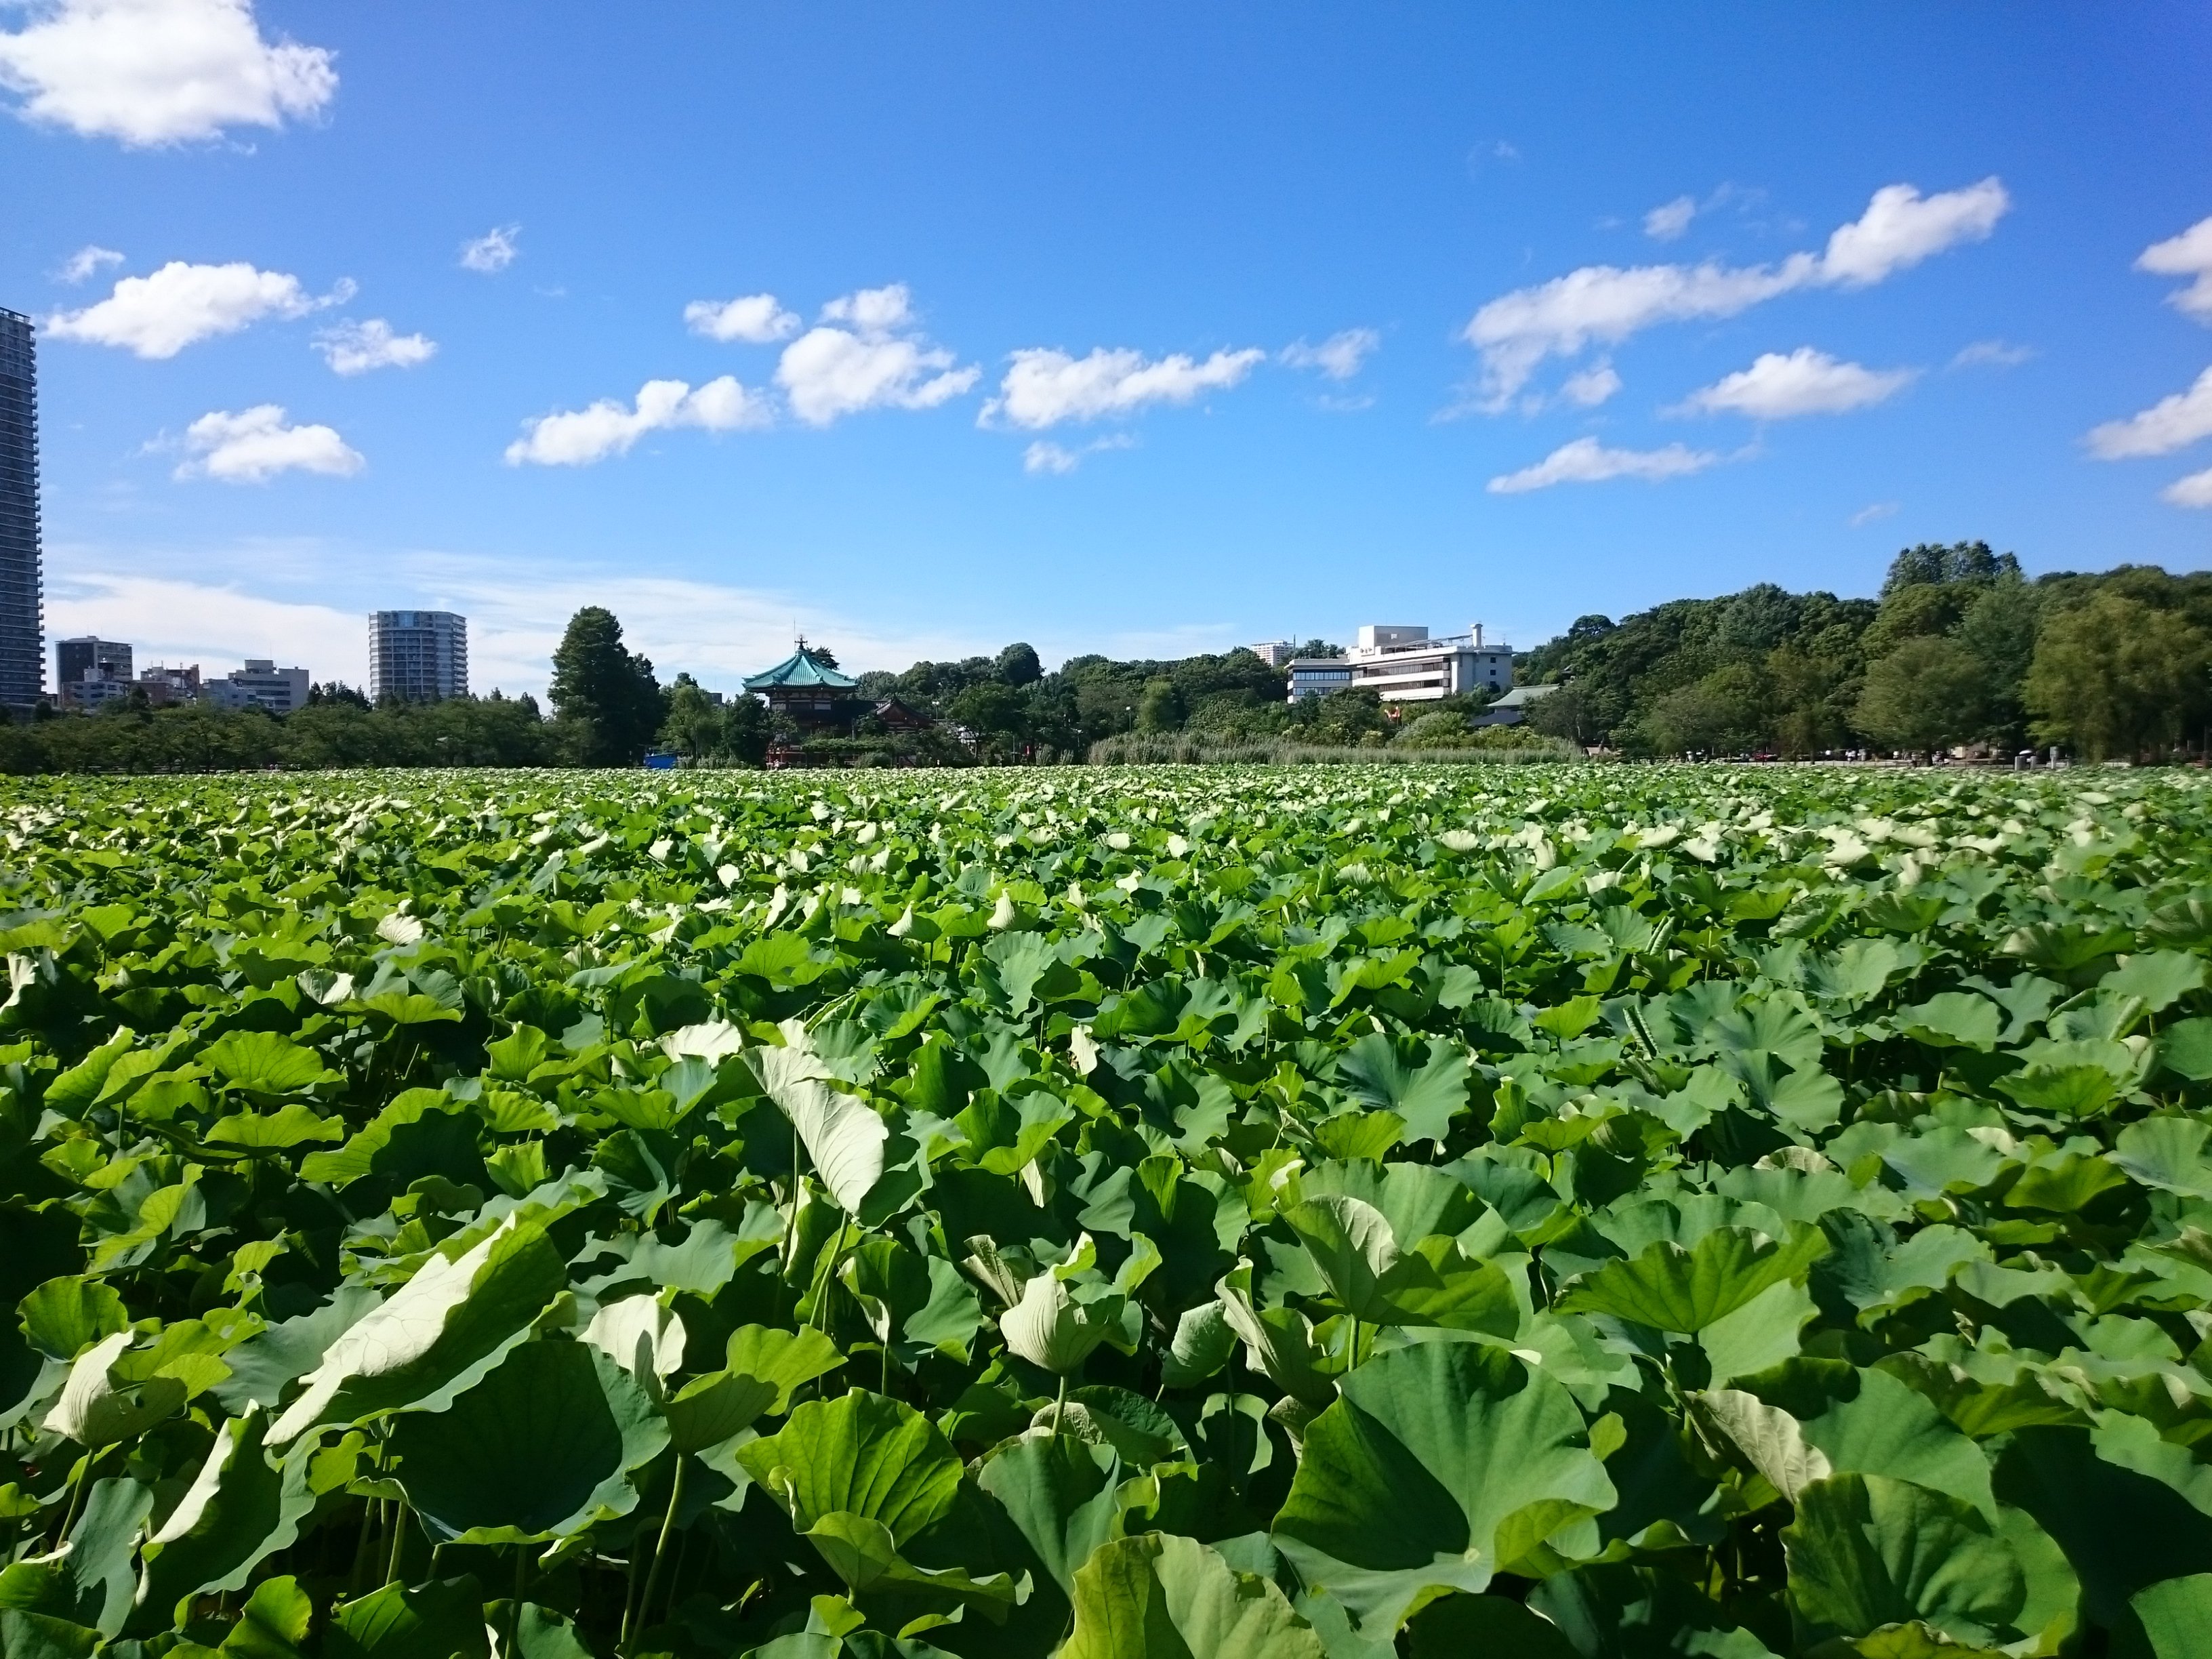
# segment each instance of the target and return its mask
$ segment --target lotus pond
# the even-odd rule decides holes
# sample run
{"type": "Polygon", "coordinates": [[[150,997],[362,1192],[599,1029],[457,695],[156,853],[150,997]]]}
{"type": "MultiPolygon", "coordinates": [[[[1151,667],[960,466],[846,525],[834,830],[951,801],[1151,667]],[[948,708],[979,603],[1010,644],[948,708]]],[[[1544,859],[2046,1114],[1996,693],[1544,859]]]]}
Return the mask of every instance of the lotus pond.
{"type": "Polygon", "coordinates": [[[2199,776],[2118,771],[2043,777],[1567,767],[647,777],[464,774],[11,783],[0,800],[0,1650],[12,1659],[417,1659],[672,1656],[1301,1659],[1475,1654],[1540,1659],[2202,1656],[2212,1627],[2212,803],[2199,776]]]}

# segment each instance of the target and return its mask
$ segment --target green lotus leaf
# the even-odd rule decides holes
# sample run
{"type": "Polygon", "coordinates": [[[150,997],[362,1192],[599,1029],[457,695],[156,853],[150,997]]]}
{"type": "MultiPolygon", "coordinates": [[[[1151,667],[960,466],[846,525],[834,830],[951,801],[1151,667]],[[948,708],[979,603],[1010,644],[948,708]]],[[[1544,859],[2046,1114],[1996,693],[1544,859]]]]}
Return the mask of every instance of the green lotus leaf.
{"type": "Polygon", "coordinates": [[[642,1388],[604,1352],[585,1343],[549,1340],[520,1345],[442,1411],[404,1413],[394,1422],[389,1443],[399,1459],[397,1478],[414,1509],[442,1536],[469,1543],[518,1543],[552,1538],[629,1512],[639,1495],[626,1476],[665,1447],[669,1434],[642,1388]]]}
{"type": "Polygon", "coordinates": [[[2140,998],[2152,1012],[2160,1012],[2191,993],[2203,988],[2206,982],[2206,964],[2202,957],[2188,951],[2164,950],[2132,955],[2121,966],[2105,975],[2099,983],[2101,989],[2125,996],[2140,998]]]}
{"type": "Polygon", "coordinates": [[[2012,1622],[2027,1602],[2027,1583],[2019,1561],[1988,1521],[1965,1502],[1923,1486],[1877,1475],[1843,1474],[1813,1482],[1796,1493],[1795,1520],[1782,1531],[1792,1606],[1808,1624],[1850,1637],[1864,1637],[1887,1626],[1917,1621],[1932,1626],[1954,1641],[1973,1646],[1996,1646],[2018,1636],[2012,1622]]]}
{"type": "Polygon", "coordinates": [[[828,1515],[844,1512],[883,1523],[899,1549],[947,1514],[959,1489],[963,1466],[929,1419],[901,1401],[856,1389],[837,1400],[799,1405],[778,1434],[754,1440],[737,1449],[738,1460],[788,1514],[802,1533],[828,1515]]]}
{"type": "Polygon", "coordinates": [[[1110,1446],[1066,1435],[1047,1435],[1019,1438],[994,1453],[977,1472],[976,1485],[1000,1504],[1026,1544],[1041,1573],[1072,1600],[1078,1571],[1097,1547],[1114,1535],[1121,1512],[1118,1487],[1122,1462],[1110,1446]]]}
{"type": "Polygon", "coordinates": [[[2174,1022],[2160,1034],[2156,1049],[2159,1064],[2176,1075],[2199,1083],[2212,1079],[2212,1018],[2199,1017],[2174,1022]]]}
{"type": "Polygon", "coordinates": [[[301,1103],[291,1102],[269,1115],[250,1111],[230,1115],[218,1121],[206,1135],[210,1146],[234,1146],[248,1150],[283,1150],[306,1143],[342,1140],[345,1138],[344,1124],[335,1119],[324,1117],[301,1103]]]}
{"type": "Polygon", "coordinates": [[[264,1451],[270,1420],[266,1407],[253,1404],[243,1416],[225,1419],[194,1481],[143,1548],[143,1572],[136,1594],[141,1617],[153,1631],[185,1621],[174,1614],[179,1601],[204,1591],[234,1591],[245,1587],[257,1565],[273,1552],[290,1547],[315,1501],[305,1457],[294,1455],[273,1465],[264,1451]]]}
{"type": "Polygon", "coordinates": [[[1101,1544],[1074,1577],[1074,1628],[1055,1659],[1325,1659],[1322,1640],[1273,1583],[1253,1573],[1237,1571],[1215,1550],[1190,1538],[1154,1532],[1101,1544]]]}
{"type": "Polygon", "coordinates": [[[1583,1417],[1564,1387],[1500,1347],[1442,1340],[1380,1355],[1345,1376],[1340,1398],[1306,1426],[1302,1462],[1273,1527],[1274,1541],[1309,1583],[1324,1588],[1367,1629],[1387,1636],[1416,1607],[1441,1591],[1482,1592],[1500,1566],[1498,1535],[1512,1522],[1533,1542],[1615,1503],[1615,1491],[1588,1444],[1583,1417]]]}
{"type": "Polygon", "coordinates": [[[2212,1124],[2193,1118],[2162,1115],[2133,1123],[2120,1131],[2108,1156],[2113,1164],[2142,1185],[2197,1198],[2212,1199],[2212,1160],[2205,1157],[2205,1145],[2212,1137],[2212,1124]]]}
{"type": "MultiPolygon", "coordinates": [[[[1735,1626],[1718,1606],[1697,1590],[1683,1576],[1662,1567],[1621,1562],[1578,1566],[1547,1577],[1532,1589],[1526,1606],[1557,1631],[1581,1659],[1774,1659],[1766,1644],[1751,1632],[1735,1626]]],[[[1531,1659],[1544,1659],[1550,1644],[1534,1642],[1508,1650],[1531,1659]]]]}
{"type": "Polygon", "coordinates": [[[218,1038],[198,1055],[198,1060],[229,1086],[252,1095],[272,1097],[307,1091],[324,1083],[341,1080],[343,1074],[328,1069],[320,1055],[273,1031],[232,1031],[218,1038]]]}
{"type": "Polygon", "coordinates": [[[1451,1121],[1469,1105],[1469,1066],[1464,1050],[1441,1038],[1430,1039],[1425,1045],[1396,1044],[1381,1032],[1371,1032],[1347,1048],[1337,1060],[1338,1076],[1352,1097],[1369,1108],[1388,1110],[1402,1121],[1404,1143],[1410,1145],[1425,1140],[1441,1143],[1449,1133],[1451,1121]]]}
{"type": "Polygon", "coordinates": [[[130,1322],[124,1297],[106,1281],[80,1277],[64,1277],[46,1280],[25,1296],[18,1307],[22,1329],[33,1346],[49,1358],[65,1361],[76,1358],[88,1346],[125,1331],[130,1322]]]}
{"type": "Polygon", "coordinates": [[[889,1129],[882,1116],[863,1100],[826,1086],[834,1074],[814,1050],[801,1021],[785,1022],[785,1046],[754,1048],[746,1055],[764,1090],[790,1120],[814,1169],[836,1202],[848,1214],[857,1214],[883,1175],[889,1129]]]}
{"type": "Polygon", "coordinates": [[[396,1583],[337,1607],[323,1637],[322,1649],[326,1659],[490,1659],[481,1586],[472,1576],[410,1585],[396,1583]]]}
{"type": "Polygon", "coordinates": [[[1687,1249],[1668,1239],[1656,1240],[1633,1258],[1612,1260],[1577,1282],[1559,1304],[1563,1310],[1602,1313],[1662,1330],[1694,1334],[1745,1305],[1772,1285],[1801,1280],[1813,1262],[1826,1253],[1829,1244],[1819,1229],[1800,1225],[1778,1242],[1746,1227],[1716,1227],[1687,1249]]]}
{"type": "Polygon", "coordinates": [[[2003,1025],[1999,1008],[1987,999],[1969,992],[1942,993],[1920,1004],[1900,1010],[1895,1018],[1899,1031],[1916,1041],[1936,1048],[1963,1048],[1987,1052],[1996,1047],[2003,1025]]]}
{"type": "Polygon", "coordinates": [[[268,1443],[278,1447],[323,1423],[353,1421],[406,1407],[433,1410],[483,1376],[528,1334],[532,1325],[566,1284],[565,1264],[546,1237],[543,1220],[525,1221],[516,1212],[468,1249],[451,1255],[438,1252],[392,1295],[338,1335],[270,1432],[268,1443]]]}
{"type": "Polygon", "coordinates": [[[2203,1659],[2212,1651],[2212,1571],[2164,1581],[2137,1592],[2129,1601],[2157,1659],[2203,1659]]]}

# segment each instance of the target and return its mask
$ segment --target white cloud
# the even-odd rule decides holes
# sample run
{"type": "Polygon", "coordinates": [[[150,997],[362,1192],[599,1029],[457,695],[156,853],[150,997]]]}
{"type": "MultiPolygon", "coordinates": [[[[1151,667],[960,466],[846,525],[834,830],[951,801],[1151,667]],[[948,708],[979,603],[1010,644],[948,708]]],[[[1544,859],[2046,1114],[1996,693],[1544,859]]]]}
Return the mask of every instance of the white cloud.
{"type": "Polygon", "coordinates": [[[2136,259],[2136,269],[2154,274],[2191,277],[2191,283],[2169,294],[2169,303],[2201,322],[2212,323],[2212,217],[2207,217],[2175,236],[2151,246],[2136,259]]]}
{"type": "Polygon", "coordinates": [[[1849,527],[1856,528],[1893,516],[1899,509],[1899,503],[1893,501],[1871,503],[1852,514],[1848,521],[1849,527]]]}
{"type": "Polygon", "coordinates": [[[986,404],[981,419],[987,423],[1001,416],[1015,425],[1036,431],[1063,422],[1129,415],[1152,403],[1188,404],[1206,392],[1235,387],[1267,354],[1255,348],[1217,351],[1201,363],[1182,353],[1148,362],[1135,349],[1097,348],[1080,360],[1058,349],[1035,348],[1015,350],[997,397],[986,404]]]}
{"type": "Polygon", "coordinates": [[[716,432],[765,426],[772,417],[764,398],[726,374],[694,390],[680,380],[655,380],[642,386],[633,407],[616,399],[600,399],[580,410],[563,411],[525,421],[525,434],[508,446],[503,457],[508,465],[586,465],[625,452],[649,431],[692,426],[716,432]]]}
{"type": "Polygon", "coordinates": [[[518,223],[495,228],[461,246],[459,262],[464,269],[483,274],[495,274],[506,269],[520,254],[515,242],[522,227],[518,223]]]}
{"type": "Polygon", "coordinates": [[[1892,185],[1878,189],[1861,218],[1834,231],[1823,254],[1798,252],[1771,265],[1731,267],[1715,262],[1634,267],[1590,266],[1488,301],[1466,324],[1462,337],[1481,353],[1481,409],[1503,410],[1547,356],[1574,356],[1594,342],[1614,343],[1660,323],[1730,317],[1787,292],[1814,286],[1866,287],[1955,244],[1986,238],[2009,204],[2002,184],[1993,178],[1960,190],[1924,198],[1911,185],[1892,185]]]}
{"type": "Polygon", "coordinates": [[[1075,471],[1085,458],[1091,453],[1135,447],[1135,440],[1125,434],[1113,434],[1071,449],[1053,441],[1039,440],[1030,444],[1023,453],[1024,471],[1031,474],[1063,475],[1075,471]]]}
{"type": "Polygon", "coordinates": [[[1279,360],[1291,368],[1316,369],[1330,380],[1340,381],[1356,376],[1367,357],[1380,347],[1381,335],[1373,328],[1358,327],[1340,331],[1315,346],[1302,338],[1283,349],[1279,360]]]}
{"type": "Polygon", "coordinates": [[[364,465],[362,455],[347,446],[335,429],[325,424],[287,425],[284,408],[267,403],[240,412],[213,411],[195,420],[186,430],[183,445],[191,457],[175,469],[179,479],[203,477],[232,483],[262,483],[279,472],[295,470],[334,476],[350,476],[364,465]]]}
{"type": "Polygon", "coordinates": [[[1820,281],[1849,287],[1868,287],[1960,243],[1986,240],[2011,204],[2001,181],[1992,177],[1971,186],[1925,198],[1911,185],[1895,184],[1878,189],[1861,219],[1838,228],[1830,238],[1821,264],[1820,281]]]}
{"type": "Polygon", "coordinates": [[[349,377],[386,367],[411,368],[428,361],[437,351],[436,343],[421,333],[398,335],[386,319],[373,319],[363,321],[344,320],[317,333],[314,343],[334,373],[349,377]]]}
{"type": "Polygon", "coordinates": [[[2212,508],[2212,468],[2179,478],[2161,493],[2161,499],[2172,505],[2193,508],[2212,508]]]}
{"type": "Polygon", "coordinates": [[[2033,348],[2008,343],[1999,338],[1971,343],[1959,350],[1948,365],[1953,369],[1979,366],[2003,368],[2018,366],[2033,359],[2037,355],[2033,348]]]}
{"type": "Polygon", "coordinates": [[[1605,448],[1594,437],[1583,437],[1559,447],[1540,462],[1520,471],[1490,479],[1486,489],[1495,494],[1524,493],[1559,484],[1595,483],[1622,477],[1635,477],[1654,482],[1699,471],[1723,459],[1715,453],[1691,450],[1678,443],[1648,452],[1605,448]]]}
{"type": "Polygon", "coordinates": [[[2178,450],[2212,434],[2212,368],[2206,369],[2186,392],[2171,395],[2130,418],[2100,424],[2085,439],[2093,454],[2106,459],[2162,455],[2178,450]]]}
{"type": "Polygon", "coordinates": [[[1856,363],[1840,361],[1808,346],[1789,354],[1763,353],[1749,368],[1727,375],[1712,386],[1694,392],[1680,406],[1680,412],[1733,412],[1763,420],[1784,419],[1818,414],[1836,414],[1882,402],[1909,384],[1919,372],[1912,368],[1874,371],[1856,363]]]}
{"type": "Polygon", "coordinates": [[[335,94],[337,82],[330,50],[262,38],[249,0],[35,0],[31,21],[19,31],[0,33],[0,84],[23,97],[20,115],[33,123],[62,126],[88,137],[112,137],[132,147],[212,138],[231,125],[281,126],[287,118],[307,118],[319,112],[335,94]]]}
{"type": "Polygon", "coordinates": [[[134,641],[137,665],[200,663],[216,675],[248,657],[270,658],[284,665],[308,665],[316,678],[364,683],[367,655],[367,627],[359,611],[270,598],[233,586],[98,571],[52,580],[46,602],[48,629],[58,637],[88,633],[134,641]]]}
{"type": "Polygon", "coordinates": [[[1580,407],[1594,407],[1607,401],[1621,389],[1624,381],[1609,363],[1600,363],[1568,377],[1562,384],[1559,395],[1565,401],[1580,407]]]}
{"type": "Polygon", "coordinates": [[[796,314],[781,308],[774,295],[763,293],[721,301],[695,301],[684,307],[684,319],[693,333],[723,343],[764,343],[785,338],[797,331],[800,320],[796,314]]]}
{"type": "Polygon", "coordinates": [[[828,303],[821,313],[823,321],[788,344],[781,356],[775,376],[795,416],[810,425],[826,426],[842,416],[882,406],[915,410],[937,406],[972,389],[981,372],[975,367],[957,367],[953,353],[931,345],[911,327],[915,319],[906,285],[860,290],[828,303]]]}
{"type": "Polygon", "coordinates": [[[1662,241],[1676,240],[1686,233],[1698,210],[1698,205],[1692,198],[1685,195],[1649,210],[1644,216],[1643,225],[1645,234],[1651,239],[1662,241]]]}
{"type": "Polygon", "coordinates": [[[172,261],[149,276],[120,278],[108,298],[83,309],[52,316],[45,325],[51,337],[125,348],[146,359],[166,359],[198,341],[240,331],[268,315],[293,319],[351,297],[354,285],[343,280],[327,296],[310,297],[296,277],[284,273],[261,270],[244,261],[216,265],[172,261]]]}
{"type": "Polygon", "coordinates": [[[95,245],[88,245],[71,256],[57,274],[59,281],[73,285],[87,279],[106,266],[121,263],[125,257],[123,253],[95,245]]]}

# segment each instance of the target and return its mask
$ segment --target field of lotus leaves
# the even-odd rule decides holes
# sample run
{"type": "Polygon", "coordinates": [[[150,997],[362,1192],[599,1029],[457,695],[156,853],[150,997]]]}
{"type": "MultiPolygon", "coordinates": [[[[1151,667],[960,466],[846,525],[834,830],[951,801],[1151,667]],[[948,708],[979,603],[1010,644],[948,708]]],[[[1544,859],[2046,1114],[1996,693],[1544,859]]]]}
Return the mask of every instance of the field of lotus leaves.
{"type": "Polygon", "coordinates": [[[0,800],[0,1651],[9,1659],[613,1659],[618,1655],[1122,1659],[1952,1658],[2212,1654],[2212,799],[2200,775],[2101,770],[2033,778],[1785,769],[1529,767],[650,776],[460,774],[12,783],[0,800]]]}

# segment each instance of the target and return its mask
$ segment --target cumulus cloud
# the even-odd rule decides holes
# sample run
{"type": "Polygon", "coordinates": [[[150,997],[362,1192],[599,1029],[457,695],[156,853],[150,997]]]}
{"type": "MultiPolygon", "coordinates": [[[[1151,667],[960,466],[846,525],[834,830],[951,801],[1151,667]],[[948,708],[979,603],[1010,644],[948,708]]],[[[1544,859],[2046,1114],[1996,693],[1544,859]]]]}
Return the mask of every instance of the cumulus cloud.
{"type": "Polygon", "coordinates": [[[346,445],[336,429],[323,424],[288,425],[285,409],[267,403],[237,413],[214,410],[191,422],[182,442],[190,457],[175,470],[178,479],[203,477],[233,483],[261,483],[277,473],[295,470],[334,476],[350,476],[365,465],[363,456],[346,445]]]}
{"type": "Polygon", "coordinates": [[[373,319],[362,321],[344,320],[318,332],[313,342],[334,372],[343,376],[355,376],[382,367],[410,368],[428,361],[437,351],[436,343],[420,333],[398,335],[386,319],[373,319]]]}
{"type": "Polygon", "coordinates": [[[1692,198],[1685,195],[1649,210],[1643,220],[1644,233],[1651,239],[1662,241],[1676,240],[1686,232],[1698,210],[1698,204],[1692,198]]]}
{"type": "Polygon", "coordinates": [[[2178,450],[2212,434],[2212,368],[2206,369],[2187,391],[2166,397],[2150,408],[2125,419],[2106,422],[2092,429],[2085,439],[2092,453],[2100,459],[2112,459],[2161,455],[2178,450]]]}
{"type": "Polygon", "coordinates": [[[1615,343],[1662,322],[1729,318],[1787,292],[1814,286],[1868,287],[1954,245],[1987,237],[2010,204],[2001,182],[1993,177],[1963,189],[1924,197],[1912,185],[1899,184],[1878,189],[1861,218],[1834,231],[1822,253],[1796,252],[1773,264],[1734,267],[1714,262],[1633,267],[1592,266],[1492,299],[1475,313],[1461,333],[1481,354],[1481,409],[1503,410],[1547,356],[1575,356],[1593,343],[1615,343]]]}
{"type": "Polygon", "coordinates": [[[775,375],[794,416],[809,425],[825,426],[844,416],[884,407],[918,410],[937,406],[972,389],[981,372],[973,366],[959,368],[952,352],[931,345],[916,329],[908,291],[904,284],[892,284],[835,299],[822,309],[822,321],[784,348],[775,375]]]}
{"type": "Polygon", "coordinates": [[[598,400],[581,410],[563,411],[526,421],[524,435],[507,446],[503,457],[508,465],[586,465],[628,451],[641,437],[652,431],[686,426],[720,431],[765,426],[772,417],[765,399],[726,374],[694,389],[680,380],[655,380],[644,384],[632,405],[612,398],[598,400]]]}
{"type": "Polygon", "coordinates": [[[59,281],[74,285],[94,275],[104,267],[121,263],[125,256],[121,252],[94,245],[88,245],[71,256],[57,274],[59,281]]]}
{"type": "Polygon", "coordinates": [[[1268,355],[1255,348],[1217,351],[1202,362],[1180,353],[1149,362],[1136,349],[1097,348],[1080,360],[1056,349],[1031,348],[1014,351],[997,397],[986,404],[981,419],[987,423],[1000,416],[1015,426],[1036,430],[1064,422],[1129,415],[1152,403],[1188,404],[1206,392],[1235,387],[1268,355]]]}
{"type": "Polygon", "coordinates": [[[265,316],[295,318],[350,298],[354,285],[342,281],[330,295],[310,297],[296,277],[284,273],[261,270],[244,261],[216,265],[172,261],[149,276],[121,278],[107,299],[76,312],[58,313],[45,325],[52,337],[122,347],[145,359],[166,359],[198,341],[244,329],[265,316]]]}
{"type": "Polygon", "coordinates": [[[1650,452],[1607,448],[1591,437],[1583,437],[1560,447],[1541,461],[1520,471],[1491,478],[1486,487],[1490,494],[1522,494],[1564,483],[1587,483],[1632,477],[1655,482],[1699,471],[1723,459],[1715,453],[1692,450],[1679,443],[1650,452]]]}
{"type": "Polygon", "coordinates": [[[1291,368],[1316,369],[1328,380],[1341,381],[1353,378],[1381,343],[1380,332],[1371,328],[1359,327],[1342,331],[1315,345],[1302,338],[1283,349],[1279,360],[1291,368]]]}
{"type": "Polygon", "coordinates": [[[330,50],[263,38],[248,0],[34,0],[30,21],[17,32],[0,32],[0,85],[22,98],[18,113],[33,123],[64,127],[85,136],[115,137],[129,146],[150,146],[210,138],[233,125],[282,126],[287,118],[308,118],[319,113],[335,94],[337,81],[330,50]]]}
{"type": "Polygon", "coordinates": [[[1875,370],[1804,347],[1789,354],[1763,353],[1749,368],[1729,374],[1715,384],[1693,393],[1680,406],[1679,412],[1702,413],[1732,412],[1762,420],[1786,419],[1811,415],[1840,413],[1880,403],[1910,384],[1919,371],[1911,368],[1875,370]]]}
{"type": "Polygon", "coordinates": [[[1594,407],[1607,401],[1621,389],[1624,381],[1609,363],[1601,363],[1571,375],[1561,384],[1560,395],[1565,401],[1580,407],[1594,407]]]}
{"type": "Polygon", "coordinates": [[[782,308],[773,294],[764,293],[720,301],[702,300],[690,302],[684,308],[684,319],[692,332],[723,343],[766,343],[787,337],[798,330],[801,319],[794,313],[782,308]]]}
{"type": "Polygon", "coordinates": [[[1125,434],[1113,434],[1071,449],[1057,443],[1041,440],[1030,443],[1023,453],[1024,471],[1031,474],[1062,475],[1074,471],[1086,456],[1097,453],[1135,447],[1135,441],[1125,434]]]}
{"type": "Polygon", "coordinates": [[[2212,468],[2179,478],[2161,493],[2161,499],[2172,505],[2193,508],[2212,508],[2212,468]]]}
{"type": "Polygon", "coordinates": [[[2034,348],[2010,343],[2000,338],[1971,343],[1959,350],[1951,360],[1948,367],[1953,369],[1982,366],[2002,368],[2015,367],[2030,360],[2036,355],[2034,348]]]}
{"type": "Polygon", "coordinates": [[[2192,278],[2189,284],[2170,293],[2168,302],[2195,319],[2212,325],[2212,217],[2207,217],[2175,236],[2151,246],[2137,259],[2135,268],[2148,273],[2192,278]]]}
{"type": "Polygon", "coordinates": [[[516,241],[522,226],[518,223],[495,228],[462,245],[458,260],[462,268],[482,274],[494,274],[504,270],[520,255],[516,241]]]}

